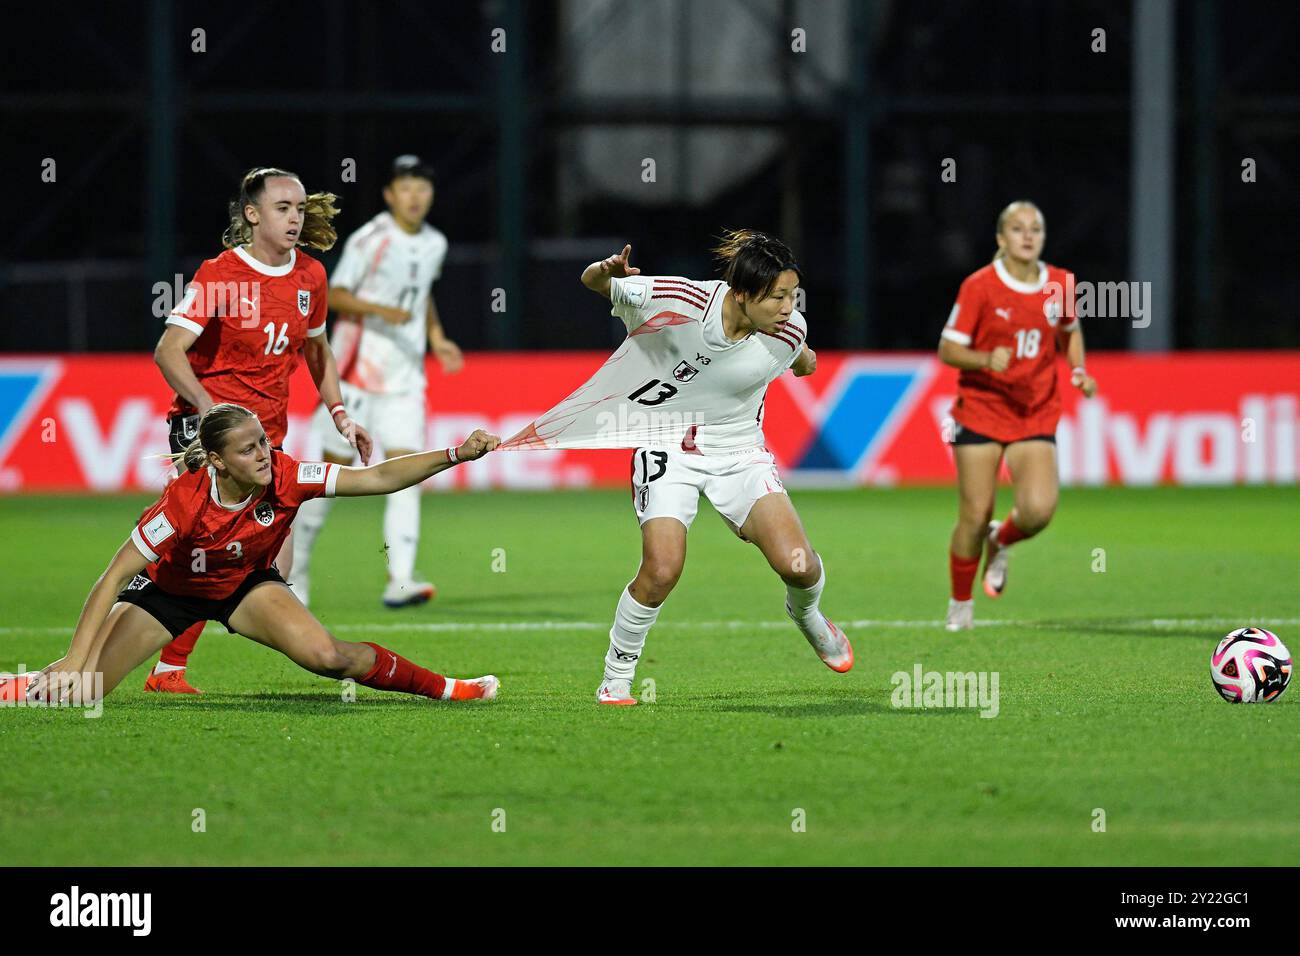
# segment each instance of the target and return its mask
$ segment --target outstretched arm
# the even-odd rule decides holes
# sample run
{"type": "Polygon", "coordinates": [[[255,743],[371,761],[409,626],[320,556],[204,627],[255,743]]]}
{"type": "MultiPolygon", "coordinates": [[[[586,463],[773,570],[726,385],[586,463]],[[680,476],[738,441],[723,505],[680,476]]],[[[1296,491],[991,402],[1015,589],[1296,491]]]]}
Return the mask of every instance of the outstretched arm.
{"type": "Polygon", "coordinates": [[[591,264],[583,272],[581,278],[583,285],[609,299],[611,278],[622,278],[640,274],[641,270],[629,265],[631,247],[628,243],[621,252],[605,259],[591,264]]]}
{"type": "Polygon", "coordinates": [[[101,631],[117,596],[132,578],[144,570],[149,563],[131,539],[127,539],[92,587],[83,607],[68,650],[62,658],[45,667],[27,689],[28,699],[46,699],[51,691],[58,689],[70,694],[72,687],[59,674],[80,674],[89,662],[96,658],[97,642],[103,639],[101,631]]]}
{"type": "Polygon", "coordinates": [[[501,439],[480,429],[474,431],[460,448],[443,451],[430,451],[392,458],[366,468],[341,468],[335,487],[335,495],[340,497],[388,494],[415,485],[461,461],[475,460],[495,449],[500,443],[501,439]]]}

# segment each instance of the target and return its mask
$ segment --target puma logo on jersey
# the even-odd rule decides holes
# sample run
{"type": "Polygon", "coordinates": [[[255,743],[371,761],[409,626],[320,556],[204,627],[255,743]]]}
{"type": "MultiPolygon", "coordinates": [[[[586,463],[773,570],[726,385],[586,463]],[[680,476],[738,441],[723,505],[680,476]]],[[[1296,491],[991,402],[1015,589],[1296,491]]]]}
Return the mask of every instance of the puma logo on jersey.
{"type": "Polygon", "coordinates": [[[994,308],[995,313],[1005,320],[1010,322],[1011,314],[1011,309],[1009,308],[1004,309],[1000,308],[994,308]]]}

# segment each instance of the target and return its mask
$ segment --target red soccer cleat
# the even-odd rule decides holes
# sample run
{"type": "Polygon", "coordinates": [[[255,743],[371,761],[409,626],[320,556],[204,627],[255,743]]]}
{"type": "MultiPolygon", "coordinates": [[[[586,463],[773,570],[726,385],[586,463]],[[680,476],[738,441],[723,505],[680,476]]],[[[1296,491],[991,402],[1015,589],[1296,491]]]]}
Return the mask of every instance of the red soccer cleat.
{"type": "Polygon", "coordinates": [[[157,692],[179,694],[201,695],[203,692],[189,684],[185,678],[185,670],[181,669],[159,673],[151,672],[147,678],[144,687],[144,692],[157,692]]]}

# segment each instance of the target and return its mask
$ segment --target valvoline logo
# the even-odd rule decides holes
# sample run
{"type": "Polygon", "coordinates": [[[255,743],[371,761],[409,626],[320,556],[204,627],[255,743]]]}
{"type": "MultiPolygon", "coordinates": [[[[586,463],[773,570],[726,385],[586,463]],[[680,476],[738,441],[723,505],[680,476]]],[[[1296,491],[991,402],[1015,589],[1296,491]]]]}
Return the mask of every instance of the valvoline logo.
{"type": "Polygon", "coordinates": [[[817,374],[803,379],[788,375],[780,379],[781,389],[769,392],[769,409],[765,421],[769,446],[788,467],[830,479],[890,482],[893,477],[880,465],[901,430],[925,407],[923,401],[935,376],[936,364],[929,356],[885,357],[850,356],[820,364],[817,374]]]}
{"type": "Polygon", "coordinates": [[[49,391],[58,380],[62,364],[56,360],[0,359],[0,464],[4,463],[13,445],[26,430],[49,391]]]}

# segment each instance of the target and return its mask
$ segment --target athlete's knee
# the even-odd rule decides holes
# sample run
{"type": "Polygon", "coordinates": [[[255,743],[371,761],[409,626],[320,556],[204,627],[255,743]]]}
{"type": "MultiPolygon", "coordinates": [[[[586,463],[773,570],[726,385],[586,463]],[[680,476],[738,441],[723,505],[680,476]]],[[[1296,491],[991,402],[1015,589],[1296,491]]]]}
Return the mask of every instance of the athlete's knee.
{"type": "Polygon", "coordinates": [[[1014,519],[1015,523],[1022,531],[1032,533],[1040,531],[1048,525],[1053,516],[1057,502],[1056,496],[1048,494],[1029,495],[1016,505],[1014,519]]]}
{"type": "Polygon", "coordinates": [[[796,546],[773,562],[773,568],[786,583],[796,587],[807,588],[814,586],[821,577],[821,561],[816,552],[805,546],[796,546]]]}
{"type": "Polygon", "coordinates": [[[643,561],[638,577],[648,592],[656,596],[661,602],[675,586],[679,579],[683,568],[683,563],[680,559],[670,556],[668,557],[651,557],[643,561]]]}
{"type": "Polygon", "coordinates": [[[337,678],[344,677],[352,666],[352,659],[338,643],[322,630],[319,634],[310,638],[297,655],[297,660],[300,665],[318,675],[337,678]]]}

